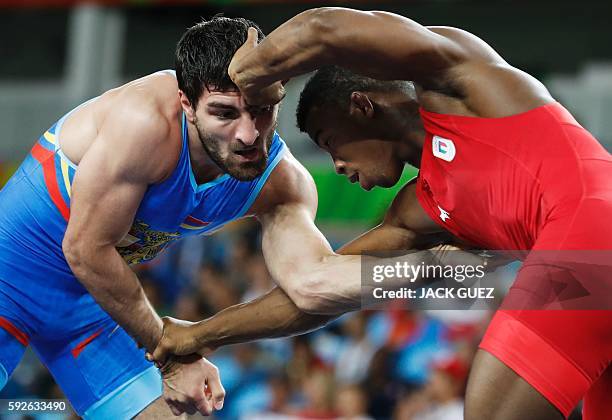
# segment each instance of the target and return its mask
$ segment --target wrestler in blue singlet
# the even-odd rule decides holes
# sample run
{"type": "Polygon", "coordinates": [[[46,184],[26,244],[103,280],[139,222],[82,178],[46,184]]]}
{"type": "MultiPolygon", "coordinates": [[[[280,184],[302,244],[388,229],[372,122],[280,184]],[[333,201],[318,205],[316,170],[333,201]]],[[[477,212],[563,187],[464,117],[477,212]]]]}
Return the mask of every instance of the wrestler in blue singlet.
{"type": "MultiPolygon", "coordinates": [[[[144,358],[143,350],[138,349],[134,340],[107,315],[71,272],[62,252],[62,242],[70,212],[71,183],[78,167],[68,160],[59,146],[62,126],[68,113],[42,135],[22,164],[0,192],[0,389],[4,385],[20,360],[27,346],[31,345],[61,387],[79,415],[92,419],[129,418],[137,414],[162,394],[161,378],[157,369],[144,358]]],[[[273,170],[282,158],[286,146],[278,134],[274,135],[265,172],[253,181],[239,181],[226,174],[206,184],[197,185],[190,163],[186,118],[183,114],[182,129],[182,148],[177,166],[169,178],[148,188],[138,210],[130,232],[117,249],[129,265],[152,259],[171,243],[187,235],[207,234],[244,215],[249,209],[273,170]]],[[[104,174],[100,174],[100,182],[104,182],[104,174]]]]}

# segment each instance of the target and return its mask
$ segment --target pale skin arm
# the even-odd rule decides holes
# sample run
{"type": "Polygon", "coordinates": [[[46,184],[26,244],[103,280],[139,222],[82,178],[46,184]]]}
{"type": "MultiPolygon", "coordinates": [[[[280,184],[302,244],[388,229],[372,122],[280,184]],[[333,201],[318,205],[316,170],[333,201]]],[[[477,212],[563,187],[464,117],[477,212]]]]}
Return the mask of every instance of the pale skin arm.
{"type": "MultiPolygon", "coordinates": [[[[105,311],[141,345],[152,352],[163,333],[161,320],[147,299],[137,278],[115,248],[128,232],[148,185],[159,181],[165,176],[169,164],[167,156],[172,154],[168,150],[169,125],[148,99],[126,94],[107,115],[94,141],[81,160],[72,185],[71,214],[63,242],[63,251],[67,261],[74,274],[105,311]]],[[[172,359],[161,369],[164,377],[164,397],[175,414],[198,411],[206,415],[211,413],[214,405],[221,406],[225,394],[216,367],[196,354],[172,359]],[[204,390],[207,386],[211,393],[211,399],[205,397],[204,390]]]]}
{"type": "MultiPolygon", "coordinates": [[[[197,351],[202,352],[206,349],[212,349],[228,345],[268,338],[277,338],[302,334],[320,328],[339,316],[312,314],[302,311],[279,286],[269,292],[251,301],[226,308],[209,318],[194,324],[168,318],[164,318],[164,337],[152,356],[156,360],[164,360],[169,354],[187,354],[197,351]]],[[[337,250],[337,254],[359,254],[363,250],[406,249],[412,248],[416,235],[404,229],[388,225],[387,218],[385,222],[337,250]]]]}
{"type": "MultiPolygon", "coordinates": [[[[379,249],[411,249],[418,236],[401,225],[401,220],[394,216],[399,206],[393,205],[383,224],[342,249],[343,255],[333,252],[328,242],[314,224],[317,200],[315,185],[307,171],[295,160],[290,160],[293,171],[279,172],[284,183],[276,183],[278,190],[274,191],[274,182],[269,193],[271,197],[282,197],[282,201],[267,200],[263,203],[272,203],[272,209],[264,208],[259,217],[263,228],[262,249],[270,272],[273,278],[300,310],[308,313],[322,315],[337,315],[360,308],[362,293],[361,270],[361,252],[370,250],[370,246],[379,249]]],[[[415,265],[423,258],[433,258],[430,252],[425,252],[408,258],[414,258],[415,265]]],[[[380,264],[392,262],[380,258],[380,264]]]]}
{"type": "Polygon", "coordinates": [[[116,250],[116,246],[129,231],[139,204],[149,184],[156,182],[160,174],[158,167],[159,161],[142,152],[144,147],[155,147],[156,138],[159,143],[168,132],[168,128],[162,119],[149,118],[146,112],[136,113],[118,109],[110,112],[90,148],[82,158],[72,186],[71,215],[63,242],[64,255],[74,274],[102,307],[115,320],[141,345],[148,349],[154,348],[161,335],[161,321],[146,298],[138,279],[116,250]],[[147,137],[153,143],[149,146],[142,143],[147,137]]]}
{"type": "MultiPolygon", "coordinates": [[[[194,352],[203,352],[225,346],[268,338],[278,338],[304,334],[322,327],[337,318],[340,314],[324,315],[308,313],[299,308],[283,290],[278,286],[269,292],[251,301],[226,308],[213,316],[197,323],[189,323],[164,317],[164,335],[153,356],[155,360],[161,361],[172,354],[188,354],[194,352]]],[[[358,254],[365,250],[392,250],[412,248],[414,242],[419,236],[410,231],[384,223],[337,250],[337,254],[358,254]]]]}
{"type": "MultiPolygon", "coordinates": [[[[274,227],[287,232],[268,231],[272,236],[264,236],[264,246],[268,254],[269,264],[277,267],[277,275],[291,276],[296,273],[280,274],[284,263],[290,272],[307,258],[311,258],[313,267],[329,258],[344,259],[343,263],[332,267],[331,275],[337,279],[324,277],[324,289],[318,290],[309,284],[311,273],[309,264],[305,266],[304,278],[297,279],[296,283],[302,282],[313,289],[307,293],[334,293],[332,298],[327,297],[333,306],[332,313],[317,314],[306,312],[313,309],[313,303],[301,295],[289,297],[281,286],[250,302],[230,307],[210,318],[194,324],[181,322],[168,318],[164,319],[164,336],[152,357],[159,361],[171,354],[183,354],[195,351],[203,351],[222,346],[265,338],[283,337],[305,333],[323,326],[344,312],[357,308],[360,302],[361,280],[359,256],[335,257],[326,241],[312,224],[315,209],[314,205],[285,209],[297,212],[295,218],[284,212],[280,215],[286,221],[274,227]],[[289,235],[288,243],[273,235],[284,236],[285,232],[289,235]],[[339,305],[336,300],[339,293],[346,297],[339,305]],[[350,273],[345,270],[346,265],[352,265],[350,273]],[[281,260],[275,260],[277,253],[281,253],[281,260]],[[305,253],[310,245],[312,254],[305,253]],[[340,272],[341,278],[333,270],[340,272]],[[285,254],[289,249],[291,256],[285,254]]],[[[365,250],[387,250],[410,249],[416,246],[430,245],[449,239],[421,210],[414,195],[414,185],[407,185],[396,197],[382,224],[361,236],[337,251],[342,254],[358,254],[365,250]],[[410,223],[414,229],[409,229],[405,223],[410,223]]],[[[316,199],[311,177],[299,166],[298,184],[310,192],[310,200],[316,199]]],[[[292,176],[281,169],[279,179],[290,180],[292,176]]],[[[287,291],[292,284],[284,284],[287,291]]],[[[318,270],[331,270],[328,266],[318,270]]],[[[293,161],[292,165],[300,165],[293,161]]]]}

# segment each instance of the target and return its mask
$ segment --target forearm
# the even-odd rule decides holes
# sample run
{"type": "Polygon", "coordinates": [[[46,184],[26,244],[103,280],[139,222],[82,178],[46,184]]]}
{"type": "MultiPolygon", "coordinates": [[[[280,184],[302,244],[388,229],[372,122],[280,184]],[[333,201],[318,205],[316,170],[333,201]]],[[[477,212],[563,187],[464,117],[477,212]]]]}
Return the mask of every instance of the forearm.
{"type": "MultiPolygon", "coordinates": [[[[304,334],[324,326],[345,311],[325,315],[308,313],[299,308],[293,301],[279,286],[268,293],[248,302],[232,306],[196,324],[193,328],[199,347],[210,347],[214,348],[266,338],[278,338],[304,334]]],[[[360,241],[356,240],[338,250],[339,254],[359,253],[360,241]]]]}
{"type": "Polygon", "coordinates": [[[193,326],[199,348],[211,347],[215,348],[231,344],[241,343],[266,338],[275,338],[292,336],[306,333],[323,326],[335,318],[335,316],[315,315],[306,313],[300,310],[286,294],[279,287],[252,301],[227,308],[212,317],[202,321],[193,326]]]}
{"type": "Polygon", "coordinates": [[[272,32],[258,45],[247,54],[232,62],[229,69],[230,76],[243,92],[254,95],[260,90],[274,83],[330,65],[336,65],[371,78],[390,80],[429,80],[431,73],[444,70],[461,60],[463,52],[454,43],[417,23],[407,18],[390,13],[377,11],[367,12],[337,7],[323,7],[302,12],[286,22],[272,32]]]}
{"type": "Polygon", "coordinates": [[[277,81],[285,80],[298,75],[307,73],[319,67],[335,63],[333,61],[332,45],[325,41],[333,28],[328,21],[320,18],[322,14],[321,9],[312,9],[301,13],[287,21],[272,32],[255,48],[248,54],[230,65],[229,72],[230,76],[243,91],[256,92],[260,89],[277,81]]]}
{"type": "Polygon", "coordinates": [[[432,265],[450,266],[465,265],[477,265],[482,263],[482,258],[459,250],[451,246],[441,246],[425,250],[416,251],[392,257],[356,256],[333,255],[311,265],[309,272],[304,272],[291,279],[298,285],[292,298],[302,310],[312,314],[331,315],[360,309],[372,303],[371,298],[375,289],[383,287],[387,290],[395,290],[407,287],[416,289],[436,279],[429,277],[427,272],[420,268],[432,265]],[[386,274],[388,268],[393,274],[384,277],[384,284],[373,280],[376,266],[383,268],[386,274]]]}
{"type": "Polygon", "coordinates": [[[113,247],[107,247],[94,252],[65,250],[66,257],[75,275],[103,309],[141,345],[152,352],[161,337],[162,327],[161,320],[147,299],[137,277],[113,247]]]}

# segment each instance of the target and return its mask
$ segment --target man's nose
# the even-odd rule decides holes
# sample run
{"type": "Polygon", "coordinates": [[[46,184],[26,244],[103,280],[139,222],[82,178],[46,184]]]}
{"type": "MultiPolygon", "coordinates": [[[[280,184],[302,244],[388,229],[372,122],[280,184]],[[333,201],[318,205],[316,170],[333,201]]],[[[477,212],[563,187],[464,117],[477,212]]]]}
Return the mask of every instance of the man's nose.
{"type": "Polygon", "coordinates": [[[334,159],[334,163],[335,169],[337,174],[342,175],[346,173],[346,165],[344,161],[338,159],[334,159]]]}
{"type": "Polygon", "coordinates": [[[236,136],[238,140],[242,143],[247,146],[251,146],[255,143],[259,136],[259,132],[256,127],[254,118],[247,117],[243,117],[240,121],[236,132],[236,136]]]}

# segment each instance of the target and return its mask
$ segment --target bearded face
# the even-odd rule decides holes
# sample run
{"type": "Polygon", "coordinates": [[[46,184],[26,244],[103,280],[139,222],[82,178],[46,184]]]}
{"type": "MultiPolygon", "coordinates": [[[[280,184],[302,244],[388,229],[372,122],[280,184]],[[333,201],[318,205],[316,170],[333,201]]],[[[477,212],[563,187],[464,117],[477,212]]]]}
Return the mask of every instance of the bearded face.
{"type": "Polygon", "coordinates": [[[250,181],[262,175],[267,165],[269,152],[277,123],[278,105],[267,107],[254,107],[247,104],[237,90],[224,91],[208,90],[206,88],[199,101],[195,111],[190,107],[185,111],[190,113],[190,119],[195,125],[198,137],[200,142],[210,158],[218,167],[231,176],[242,181],[250,181]]]}
{"type": "Polygon", "coordinates": [[[241,181],[250,181],[262,175],[265,170],[276,124],[272,128],[267,134],[266,138],[258,137],[252,146],[245,146],[241,141],[232,141],[228,142],[224,136],[207,131],[202,123],[196,119],[195,123],[199,139],[202,145],[213,162],[226,173],[235,178],[241,181]]]}

